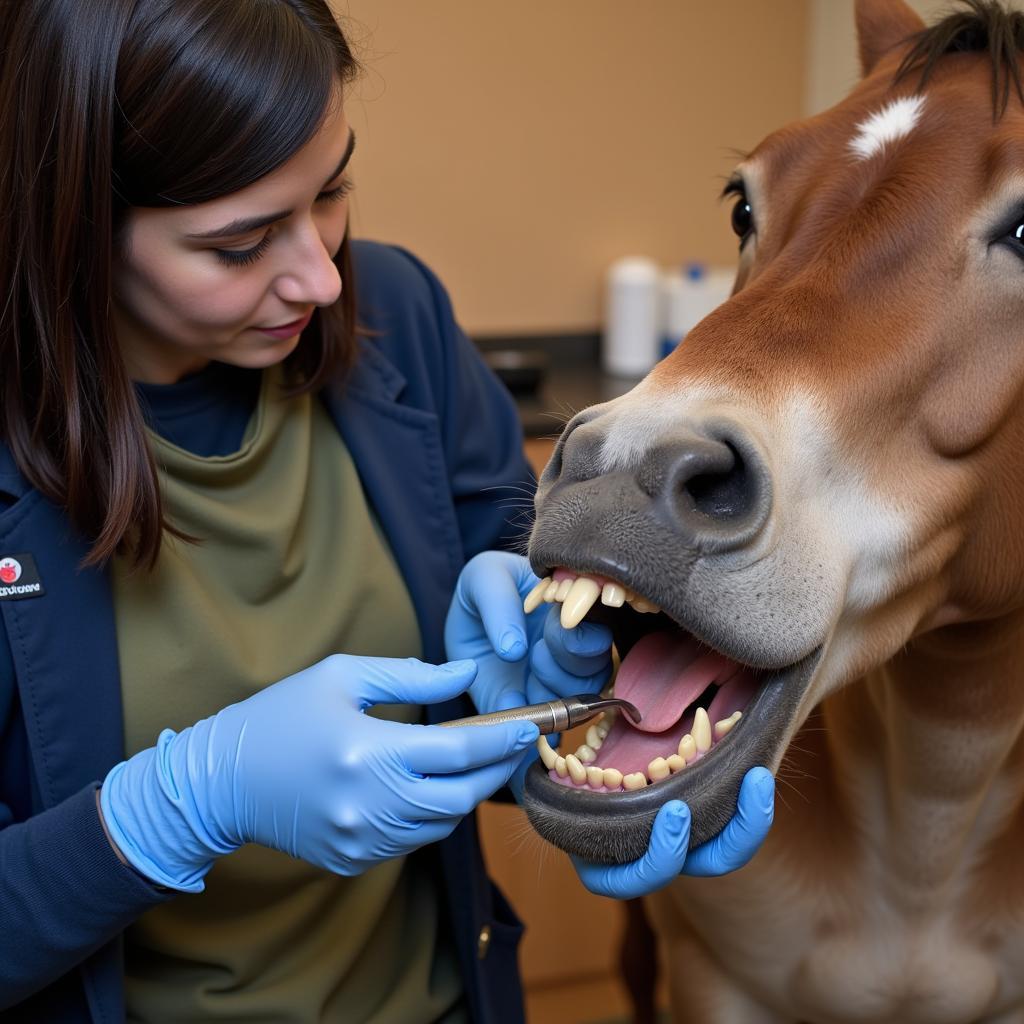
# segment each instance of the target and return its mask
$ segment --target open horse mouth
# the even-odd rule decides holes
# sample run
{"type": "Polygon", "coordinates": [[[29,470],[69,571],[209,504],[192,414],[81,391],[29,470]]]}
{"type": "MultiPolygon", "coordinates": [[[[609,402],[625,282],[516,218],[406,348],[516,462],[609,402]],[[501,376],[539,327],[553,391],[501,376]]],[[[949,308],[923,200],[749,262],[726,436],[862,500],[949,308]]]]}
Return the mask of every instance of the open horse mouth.
{"type": "Polygon", "coordinates": [[[532,825],[544,838],[571,854],[602,863],[626,863],[646,852],[655,815],[667,800],[683,799],[692,811],[691,847],[715,836],[734,815],[740,782],[749,767],[776,764],[821,653],[820,647],[793,664],[776,667],[752,666],[708,645],[625,581],[600,573],[578,571],[562,566],[550,569],[526,599],[527,612],[544,602],[561,604],[561,625],[572,629],[585,618],[610,626],[621,663],[609,692],[636,705],[643,720],[636,726],[624,715],[610,711],[588,727],[584,744],[574,751],[555,752],[544,736],[538,742],[541,758],[528,772],[524,805],[532,825]]]}

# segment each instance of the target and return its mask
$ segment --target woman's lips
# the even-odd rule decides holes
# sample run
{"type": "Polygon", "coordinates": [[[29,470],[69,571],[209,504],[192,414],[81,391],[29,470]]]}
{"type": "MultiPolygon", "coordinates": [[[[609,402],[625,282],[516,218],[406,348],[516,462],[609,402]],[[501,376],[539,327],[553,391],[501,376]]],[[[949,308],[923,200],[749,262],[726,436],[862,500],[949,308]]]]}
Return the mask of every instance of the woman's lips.
{"type": "Polygon", "coordinates": [[[300,333],[307,327],[313,316],[313,311],[311,311],[305,317],[287,324],[271,328],[266,328],[260,327],[256,329],[263,333],[275,338],[282,339],[288,339],[300,333]]]}

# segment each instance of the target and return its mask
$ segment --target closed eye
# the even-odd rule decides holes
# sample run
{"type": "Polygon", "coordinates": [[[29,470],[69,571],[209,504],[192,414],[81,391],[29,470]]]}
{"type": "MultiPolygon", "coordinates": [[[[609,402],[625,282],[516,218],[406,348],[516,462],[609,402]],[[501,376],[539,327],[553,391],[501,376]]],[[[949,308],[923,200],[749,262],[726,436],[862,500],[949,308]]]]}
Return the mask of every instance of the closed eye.
{"type": "Polygon", "coordinates": [[[315,201],[328,203],[341,201],[349,196],[355,187],[355,183],[349,178],[345,177],[337,187],[320,193],[315,201]]]}
{"type": "Polygon", "coordinates": [[[260,241],[249,249],[241,250],[213,249],[214,254],[221,262],[232,267],[238,267],[250,265],[258,260],[265,254],[271,243],[271,234],[269,230],[260,241]]]}
{"type": "MultiPolygon", "coordinates": [[[[253,246],[245,250],[213,249],[214,253],[221,262],[229,266],[236,267],[248,266],[256,262],[265,254],[271,243],[273,231],[273,225],[262,238],[253,246]]],[[[354,182],[346,176],[337,187],[320,193],[316,198],[317,203],[334,203],[341,202],[349,196],[355,187],[354,182]]]]}

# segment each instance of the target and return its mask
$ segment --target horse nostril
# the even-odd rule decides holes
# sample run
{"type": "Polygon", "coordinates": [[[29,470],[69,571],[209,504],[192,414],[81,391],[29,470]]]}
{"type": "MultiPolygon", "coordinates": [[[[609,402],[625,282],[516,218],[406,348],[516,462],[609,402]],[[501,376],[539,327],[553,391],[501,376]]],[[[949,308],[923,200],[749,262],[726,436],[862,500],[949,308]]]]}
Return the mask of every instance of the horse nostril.
{"type": "Polygon", "coordinates": [[[602,434],[590,425],[596,417],[594,410],[585,410],[575,416],[564,429],[539,480],[540,485],[553,485],[560,482],[587,480],[601,473],[600,457],[602,434]]]}
{"type": "Polygon", "coordinates": [[[690,478],[677,481],[680,493],[680,499],[694,510],[716,520],[721,520],[741,517],[749,512],[754,502],[754,493],[756,489],[751,487],[747,467],[738,451],[727,442],[723,442],[732,455],[733,463],[728,469],[698,473],[690,478]]]}
{"type": "Polygon", "coordinates": [[[766,465],[754,441],[733,425],[704,424],[700,432],[681,433],[672,444],[663,444],[649,453],[637,476],[637,482],[663,516],[671,520],[682,537],[706,551],[724,551],[750,542],[758,533],[770,514],[772,485],[766,465]]]}

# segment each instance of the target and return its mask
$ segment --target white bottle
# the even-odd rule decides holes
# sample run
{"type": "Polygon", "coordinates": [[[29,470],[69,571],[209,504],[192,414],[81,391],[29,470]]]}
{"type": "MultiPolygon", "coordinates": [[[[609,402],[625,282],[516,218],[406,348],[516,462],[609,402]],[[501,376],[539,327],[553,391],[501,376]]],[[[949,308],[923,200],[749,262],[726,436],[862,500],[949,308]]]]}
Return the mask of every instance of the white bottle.
{"type": "Polygon", "coordinates": [[[659,358],[662,328],[662,306],[659,267],[652,261],[643,257],[627,257],[617,261],[609,268],[606,285],[606,309],[602,349],[602,367],[609,375],[639,378],[647,373],[659,358]]]}
{"type": "Polygon", "coordinates": [[[731,293],[736,272],[734,268],[722,267],[709,267],[701,263],[691,262],[678,269],[671,270],[661,279],[664,305],[664,323],[659,355],[664,356],[671,352],[690,330],[721,304],[728,299],[731,293]]]}

